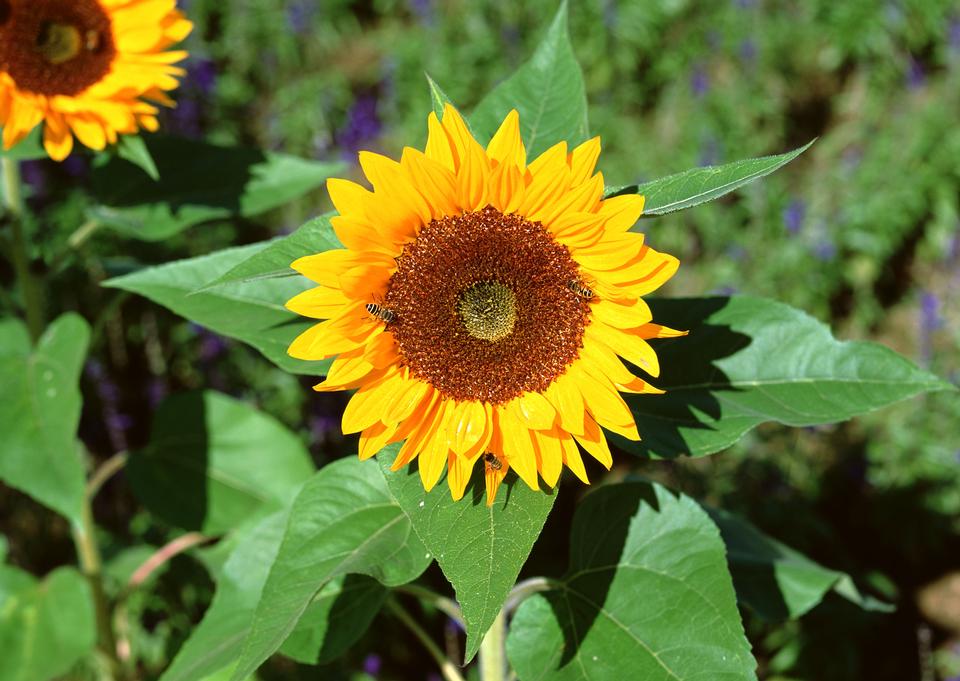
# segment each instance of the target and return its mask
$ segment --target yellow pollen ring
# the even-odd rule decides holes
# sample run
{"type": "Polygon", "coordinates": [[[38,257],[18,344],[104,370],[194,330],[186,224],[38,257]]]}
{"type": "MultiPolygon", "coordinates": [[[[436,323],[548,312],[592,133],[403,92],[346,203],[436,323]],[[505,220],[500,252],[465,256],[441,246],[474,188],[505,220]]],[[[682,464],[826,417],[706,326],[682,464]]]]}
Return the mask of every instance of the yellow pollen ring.
{"type": "Polygon", "coordinates": [[[458,314],[468,333],[473,337],[481,340],[498,341],[510,335],[513,331],[517,318],[516,294],[508,286],[496,281],[482,281],[465,288],[458,296],[456,308],[458,314]]]}
{"type": "Polygon", "coordinates": [[[70,61],[80,54],[83,45],[83,41],[80,30],[74,25],[49,22],[43,25],[37,38],[36,47],[46,61],[51,64],[58,65],[70,61]]]}

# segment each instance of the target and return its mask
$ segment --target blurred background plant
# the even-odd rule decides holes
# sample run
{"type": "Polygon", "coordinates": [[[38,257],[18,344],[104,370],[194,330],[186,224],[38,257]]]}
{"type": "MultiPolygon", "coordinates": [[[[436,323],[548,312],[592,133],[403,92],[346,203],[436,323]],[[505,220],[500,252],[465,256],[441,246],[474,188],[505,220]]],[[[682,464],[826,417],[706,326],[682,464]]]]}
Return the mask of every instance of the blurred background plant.
{"type": "MultiPolygon", "coordinates": [[[[692,167],[788,151],[817,136],[814,147],[787,168],[729,198],[647,223],[648,239],[684,263],[666,294],[743,293],[778,298],[829,323],[841,339],[877,339],[957,384],[960,376],[960,220],[960,7],[949,0],[673,0],[657,3],[592,0],[571,5],[570,31],[586,80],[592,131],[603,138],[602,169],[608,184],[635,183],[692,167]]],[[[895,614],[866,613],[834,597],[797,622],[776,625],[744,613],[762,679],[928,681],[960,678],[960,593],[948,576],[960,573],[960,433],[954,396],[934,393],[843,425],[796,430],[764,425],[722,457],[642,463],[622,453],[614,477],[635,469],[707,502],[740,512],[771,535],[830,566],[859,576],[899,607],[895,614]]],[[[424,70],[465,110],[529,56],[557,6],[555,0],[503,3],[496,0],[182,0],[197,28],[189,40],[188,76],[162,126],[170,133],[354,164],[357,149],[372,149],[396,156],[404,144],[422,144],[429,102],[424,70]]],[[[158,263],[283,234],[330,207],[322,190],[259,220],[205,225],[152,245],[101,232],[73,252],[79,267],[62,269],[57,290],[96,323],[93,350],[84,373],[81,437],[100,460],[145,444],[154,408],[167,393],[211,387],[254,403],[299,432],[318,464],[343,454],[339,420],[345,396],[310,394],[309,381],[279,371],[252,350],[188,323],[148,301],[91,285],[140,263],[158,263]]],[[[180,555],[152,576],[154,587],[127,599],[131,641],[146,679],[162,670],[210,601],[213,585],[197,561],[180,555]]],[[[48,265],[82,222],[91,170],[85,156],[76,154],[63,164],[33,160],[24,166],[31,208],[48,216],[38,240],[48,265]]],[[[349,656],[323,671],[275,662],[260,672],[263,678],[427,679],[414,644],[382,616],[349,656]]],[[[113,480],[96,500],[109,578],[118,590],[143,558],[172,535],[171,529],[140,509],[126,486],[113,480]]],[[[0,499],[11,562],[39,574],[73,559],[67,523],[7,487],[0,499]]],[[[527,568],[558,573],[567,532],[545,531],[527,568]]],[[[429,628],[457,647],[459,634],[439,613],[427,613],[429,628]]],[[[571,487],[548,522],[568,524],[575,495],[571,487]]],[[[1,271],[5,288],[13,273],[1,271]]]]}

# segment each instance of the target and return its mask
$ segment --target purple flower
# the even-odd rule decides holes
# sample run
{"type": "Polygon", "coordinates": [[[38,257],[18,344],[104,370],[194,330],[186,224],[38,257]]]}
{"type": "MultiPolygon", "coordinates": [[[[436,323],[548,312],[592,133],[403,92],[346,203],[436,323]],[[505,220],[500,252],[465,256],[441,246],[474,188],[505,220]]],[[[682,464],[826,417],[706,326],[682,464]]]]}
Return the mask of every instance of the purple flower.
{"type": "Polygon", "coordinates": [[[227,351],[229,345],[223,337],[205,330],[201,334],[201,341],[199,351],[199,358],[201,362],[208,363],[215,360],[227,351]]]}
{"type": "Polygon", "coordinates": [[[710,86],[709,76],[701,63],[694,67],[690,77],[690,84],[692,93],[697,97],[702,97],[708,93],[710,86]]]}
{"type": "Polygon", "coordinates": [[[435,22],[435,12],[432,0],[407,0],[411,11],[417,18],[419,22],[427,26],[432,26],[435,22]]]}
{"type": "Polygon", "coordinates": [[[813,245],[813,255],[819,260],[825,262],[831,261],[836,257],[837,249],[832,239],[828,236],[824,235],[813,245]]]}
{"type": "Polygon", "coordinates": [[[377,99],[372,95],[362,95],[356,100],[348,113],[347,120],[343,128],[339,131],[337,138],[345,157],[353,159],[358,151],[379,135],[382,129],[382,123],[377,113],[378,104],[377,99]]]}
{"type": "Polygon", "coordinates": [[[915,58],[911,56],[908,65],[906,75],[906,83],[908,88],[913,90],[921,88],[925,84],[926,76],[922,64],[915,58]]]}
{"type": "Polygon", "coordinates": [[[921,295],[921,325],[923,329],[931,332],[939,329],[943,326],[944,321],[940,313],[940,301],[937,295],[931,292],[927,291],[921,295]]]}
{"type": "Polygon", "coordinates": [[[700,167],[716,165],[720,157],[720,146],[716,139],[712,137],[708,137],[701,146],[699,162],[700,167]]]}
{"type": "Polygon", "coordinates": [[[47,178],[45,170],[45,162],[38,160],[25,160],[20,165],[23,181],[30,187],[33,198],[42,198],[46,196],[48,187],[47,178]]]}
{"type": "Polygon", "coordinates": [[[212,93],[215,88],[217,76],[217,68],[215,62],[206,58],[197,58],[188,65],[185,86],[197,91],[200,95],[208,95],[212,93]]]}
{"type": "Polygon", "coordinates": [[[806,211],[806,206],[805,202],[799,199],[792,199],[783,211],[782,215],[784,224],[789,234],[793,235],[797,235],[802,228],[805,219],[806,211]]]}
{"type": "Polygon", "coordinates": [[[120,396],[119,387],[107,374],[102,364],[97,359],[91,359],[85,365],[84,372],[94,383],[103,408],[102,415],[114,451],[124,451],[128,449],[126,432],[132,425],[132,419],[127,415],[119,412],[118,407],[120,396]]]}
{"type": "Polygon", "coordinates": [[[377,677],[381,670],[382,666],[382,660],[380,656],[376,654],[370,654],[364,659],[363,668],[364,672],[373,677],[377,677]]]}
{"type": "Polygon", "coordinates": [[[147,387],[147,399],[151,409],[156,409],[169,393],[168,387],[165,380],[160,377],[154,377],[149,383],[147,387]]]}
{"type": "Polygon", "coordinates": [[[956,16],[948,23],[948,44],[951,51],[956,52],[960,52],[960,16],[956,16]]]}
{"type": "Polygon", "coordinates": [[[297,34],[303,34],[309,30],[318,11],[317,0],[296,0],[288,7],[287,14],[287,22],[292,31],[297,34]]]}
{"type": "Polygon", "coordinates": [[[617,0],[605,0],[603,8],[603,18],[604,24],[608,30],[612,31],[616,27],[619,22],[619,10],[617,0]]]}
{"type": "Polygon", "coordinates": [[[758,50],[755,42],[751,39],[747,39],[740,44],[739,53],[741,58],[746,64],[751,65],[755,62],[758,50]]]}

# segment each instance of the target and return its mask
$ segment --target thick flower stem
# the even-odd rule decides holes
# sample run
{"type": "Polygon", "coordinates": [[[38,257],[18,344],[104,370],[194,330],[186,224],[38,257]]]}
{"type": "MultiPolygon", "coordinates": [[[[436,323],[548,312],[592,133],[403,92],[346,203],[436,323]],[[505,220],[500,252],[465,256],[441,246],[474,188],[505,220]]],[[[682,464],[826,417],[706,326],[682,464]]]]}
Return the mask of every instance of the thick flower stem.
{"type": "Polygon", "coordinates": [[[481,643],[479,651],[480,677],[481,681],[505,681],[507,673],[507,668],[505,650],[506,624],[506,616],[505,611],[501,610],[481,643]]]}
{"type": "Polygon", "coordinates": [[[42,289],[38,280],[31,269],[27,245],[23,230],[23,206],[20,171],[18,161],[4,155],[0,160],[3,178],[3,203],[5,211],[9,217],[11,226],[11,245],[13,265],[22,293],[27,325],[32,341],[37,342],[44,328],[42,289]]]}
{"type": "Polygon", "coordinates": [[[446,658],[440,649],[414,619],[411,615],[404,610],[395,599],[391,598],[387,602],[387,609],[409,629],[420,642],[438,665],[445,681],[464,681],[463,677],[452,662],[446,658]]]}

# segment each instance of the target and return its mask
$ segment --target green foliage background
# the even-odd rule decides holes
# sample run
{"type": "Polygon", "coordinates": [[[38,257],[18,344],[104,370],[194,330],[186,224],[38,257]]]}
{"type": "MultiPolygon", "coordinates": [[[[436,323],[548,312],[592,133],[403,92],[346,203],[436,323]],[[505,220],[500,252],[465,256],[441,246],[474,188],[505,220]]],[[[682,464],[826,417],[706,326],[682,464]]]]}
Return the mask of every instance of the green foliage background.
{"type": "MultiPolygon", "coordinates": [[[[645,223],[649,241],[681,258],[682,268],[665,293],[676,297],[735,292],[782,300],[829,324],[840,339],[877,339],[956,385],[960,372],[960,203],[960,9],[946,0],[749,0],[644,2],[593,0],[570,3],[572,45],[583,70],[592,132],[603,138],[601,166],[608,184],[639,183],[697,166],[785,152],[818,137],[816,145],[784,169],[723,200],[645,223]]],[[[960,572],[960,438],[954,394],[932,394],[841,425],[796,429],[761,425],[722,456],[647,463],[621,453],[610,480],[638,472],[706,503],[742,514],[768,534],[823,564],[855,576],[861,586],[898,605],[896,614],[865,612],[834,594],[799,620],[783,624],[745,610],[745,624],[762,679],[927,681],[925,669],[948,679],[960,656],[960,605],[934,612],[918,594],[938,577],[960,572]]],[[[491,0],[256,0],[193,0],[181,4],[196,23],[179,109],[167,114],[163,130],[225,144],[239,144],[348,166],[342,175],[358,176],[351,150],[369,148],[396,156],[404,145],[422,145],[430,102],[424,70],[466,111],[529,57],[557,9],[554,0],[508,3],[491,0]]],[[[135,269],[280,235],[330,208],[322,189],[259,218],[207,222],[182,233],[160,234],[155,244],[124,240],[122,219],[79,249],[78,268],[62,272],[63,307],[97,320],[82,385],[85,401],[80,433],[97,457],[147,446],[154,417],[143,395],[211,387],[247,400],[296,431],[318,465],[356,446],[338,433],[338,415],[346,397],[311,394],[305,381],[276,370],[247,347],[221,339],[144,300],[90,284],[135,269]]],[[[127,605],[147,679],[164,669],[212,598],[212,583],[194,559],[173,560],[150,591],[136,594],[127,605]]],[[[71,166],[36,160],[27,170],[32,205],[47,212],[49,223],[34,225],[38,257],[55,269],[56,255],[104,187],[82,158],[71,166]]],[[[149,547],[161,544],[176,532],[140,508],[125,484],[111,483],[95,509],[107,548],[107,575],[122,585],[149,547]]],[[[6,487],[0,501],[11,562],[37,575],[72,561],[68,526],[6,487]]],[[[361,678],[368,651],[380,653],[384,680],[428,677],[412,641],[387,617],[379,617],[346,658],[322,669],[323,678],[361,678]]],[[[564,575],[568,528],[580,487],[567,485],[523,574],[564,575]]],[[[260,672],[263,678],[317,678],[315,669],[276,660],[260,672]]],[[[450,626],[439,612],[423,615],[438,640],[450,626]]],[[[209,293],[182,297],[183,305],[200,305],[209,293]]],[[[839,578],[817,574],[824,592],[839,578]]],[[[202,557],[217,567],[219,546],[202,557]]],[[[67,572],[53,578],[79,590],[67,572]]]]}

